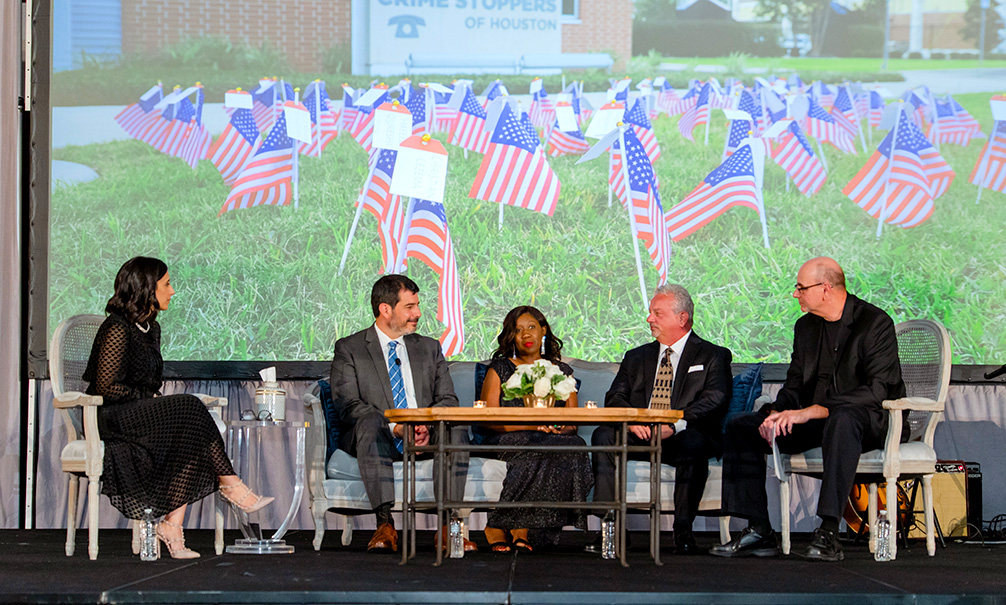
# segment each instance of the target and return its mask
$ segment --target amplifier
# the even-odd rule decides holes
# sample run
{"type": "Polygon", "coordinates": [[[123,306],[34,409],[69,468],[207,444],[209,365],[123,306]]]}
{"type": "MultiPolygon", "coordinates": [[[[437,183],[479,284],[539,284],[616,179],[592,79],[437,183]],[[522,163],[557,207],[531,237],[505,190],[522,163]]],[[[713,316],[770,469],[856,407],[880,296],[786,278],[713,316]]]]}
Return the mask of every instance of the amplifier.
{"type": "MultiPolygon", "coordinates": [[[[975,538],[982,527],[982,477],[979,463],[950,460],[939,460],[936,464],[936,473],[933,478],[933,490],[934,512],[944,537],[975,538]]],[[[925,538],[923,499],[920,481],[919,489],[915,493],[914,512],[917,525],[909,532],[909,537],[918,538],[925,538]]],[[[909,494],[916,490],[907,487],[909,494]]]]}

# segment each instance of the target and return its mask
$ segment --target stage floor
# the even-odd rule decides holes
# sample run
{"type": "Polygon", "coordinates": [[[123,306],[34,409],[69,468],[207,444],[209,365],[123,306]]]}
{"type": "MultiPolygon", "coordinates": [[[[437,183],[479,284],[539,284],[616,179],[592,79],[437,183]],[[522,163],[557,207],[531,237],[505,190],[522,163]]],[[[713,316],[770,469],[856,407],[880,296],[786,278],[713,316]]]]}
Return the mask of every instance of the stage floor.
{"type": "MultiPolygon", "coordinates": [[[[128,530],[102,530],[98,561],[87,560],[85,531],[79,531],[75,557],[64,556],[65,532],[53,530],[0,530],[0,603],[572,603],[815,603],[1006,603],[1006,545],[949,544],[932,558],[926,556],[924,542],[914,540],[892,563],[875,563],[864,545],[846,545],[846,560],[841,563],[811,563],[795,555],[773,559],[724,560],[705,555],[690,557],[674,556],[669,534],[662,549],[663,566],[653,565],[643,533],[635,536],[627,567],[581,552],[585,534],[568,532],[559,548],[548,552],[503,555],[488,553],[480,532],[473,536],[483,551],[433,567],[432,531],[418,534],[419,555],[403,567],[398,556],[369,554],[365,550],[370,531],[357,531],[353,545],[341,547],[339,531],[329,532],[320,553],[311,548],[312,532],[290,532],[286,538],[298,549],[294,555],[213,555],[211,531],[187,531],[188,543],[204,555],[199,560],[142,562],[131,553],[128,530]]],[[[794,552],[801,552],[810,536],[794,536],[794,552]]],[[[698,535],[699,545],[712,545],[714,534],[698,535]]],[[[239,536],[228,531],[228,544],[239,536]]]]}

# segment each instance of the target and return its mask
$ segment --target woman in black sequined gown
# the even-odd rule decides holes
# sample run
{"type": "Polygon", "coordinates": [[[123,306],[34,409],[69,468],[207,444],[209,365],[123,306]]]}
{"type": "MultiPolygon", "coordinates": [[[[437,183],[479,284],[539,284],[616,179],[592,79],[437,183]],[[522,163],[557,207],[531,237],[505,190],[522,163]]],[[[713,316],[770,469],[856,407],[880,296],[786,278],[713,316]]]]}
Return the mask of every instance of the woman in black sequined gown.
{"type": "MultiPolygon", "coordinates": [[[[524,451],[500,453],[500,458],[507,462],[507,473],[499,501],[533,501],[584,502],[594,481],[587,453],[524,451]]],[[[518,364],[531,364],[543,358],[557,365],[565,375],[572,376],[572,368],[560,361],[562,341],[553,334],[544,315],[535,307],[521,306],[510,311],[504,320],[502,330],[497,339],[499,346],[492,356],[492,360],[483,385],[481,397],[489,407],[524,406],[522,399],[503,400],[501,385],[512,376],[518,364]]],[[[571,525],[586,529],[585,513],[578,509],[518,508],[514,509],[497,509],[489,513],[485,533],[493,552],[508,552],[512,546],[529,552],[533,545],[555,544],[562,526],[571,525]],[[536,530],[529,538],[529,529],[536,530]]],[[[577,435],[575,426],[555,426],[496,425],[487,427],[485,443],[513,445],[585,445],[584,440],[577,435]]],[[[574,391],[566,402],[556,401],[555,406],[578,407],[574,391]]]]}
{"type": "Polygon", "coordinates": [[[128,519],[143,519],[148,508],[153,517],[165,516],[157,531],[173,558],[194,558],[200,556],[184,546],[182,527],[186,506],[220,489],[225,497],[246,512],[256,511],[273,499],[257,496],[237,478],[228,458],[217,426],[203,403],[193,395],[160,396],[163,364],[160,352],[160,327],[156,320],[157,313],[166,309],[174,293],[165,263],[155,258],[136,257],[125,263],[115,278],[115,293],[106,306],[107,317],[98,330],[83,378],[88,381],[87,394],[102,396],[103,402],[97,413],[99,431],[105,446],[101,490],[128,519]]]}

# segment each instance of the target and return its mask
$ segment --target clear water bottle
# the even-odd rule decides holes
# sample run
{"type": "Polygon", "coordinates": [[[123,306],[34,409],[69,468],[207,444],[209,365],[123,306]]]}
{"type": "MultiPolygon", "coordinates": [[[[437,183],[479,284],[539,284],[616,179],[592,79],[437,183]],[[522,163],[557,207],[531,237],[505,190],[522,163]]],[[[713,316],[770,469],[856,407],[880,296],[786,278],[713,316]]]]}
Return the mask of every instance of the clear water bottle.
{"type": "Polygon", "coordinates": [[[139,521],[140,525],[139,531],[140,535],[140,557],[141,561],[153,561],[159,559],[159,553],[154,518],[152,509],[145,509],[143,518],[139,521]]]}
{"type": "Polygon", "coordinates": [[[616,559],[616,550],[615,545],[616,541],[615,534],[615,523],[613,517],[607,516],[602,519],[600,528],[601,536],[601,554],[603,559],[616,559]]]}
{"type": "Polygon", "coordinates": [[[876,523],[876,545],[874,555],[875,561],[882,562],[890,561],[890,557],[889,540],[891,528],[890,522],[888,519],[886,510],[879,511],[876,523]]]}
{"type": "Polygon", "coordinates": [[[464,520],[457,518],[452,518],[449,523],[448,533],[449,535],[449,558],[464,558],[464,542],[465,524],[464,520]]]}

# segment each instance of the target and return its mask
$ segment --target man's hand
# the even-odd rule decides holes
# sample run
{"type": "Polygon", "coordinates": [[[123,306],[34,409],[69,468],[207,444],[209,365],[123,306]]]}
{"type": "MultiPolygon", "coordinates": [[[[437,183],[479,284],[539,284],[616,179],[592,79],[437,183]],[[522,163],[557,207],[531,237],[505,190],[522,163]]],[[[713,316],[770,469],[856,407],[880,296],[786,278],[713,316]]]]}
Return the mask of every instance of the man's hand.
{"type": "Polygon", "coordinates": [[[424,446],[428,444],[430,438],[428,426],[424,425],[415,425],[415,446],[424,446]]]}
{"type": "MultiPolygon", "coordinates": [[[[414,429],[415,433],[415,446],[426,446],[429,442],[429,428],[425,425],[416,425],[414,429]]],[[[405,425],[400,423],[395,425],[392,431],[394,437],[405,440],[404,429],[405,425]]]]}
{"type": "Polygon", "coordinates": [[[772,412],[765,420],[759,428],[759,434],[770,443],[775,436],[791,434],[794,425],[803,424],[811,420],[826,418],[829,414],[828,408],[815,404],[806,408],[795,410],[786,410],[778,412],[772,412]]]}
{"type": "MultiPolygon", "coordinates": [[[[629,425],[628,428],[630,432],[638,438],[642,440],[649,441],[651,434],[651,430],[649,425],[629,425]]],[[[661,424],[661,440],[666,439],[674,434],[674,425],[661,424]]]]}

